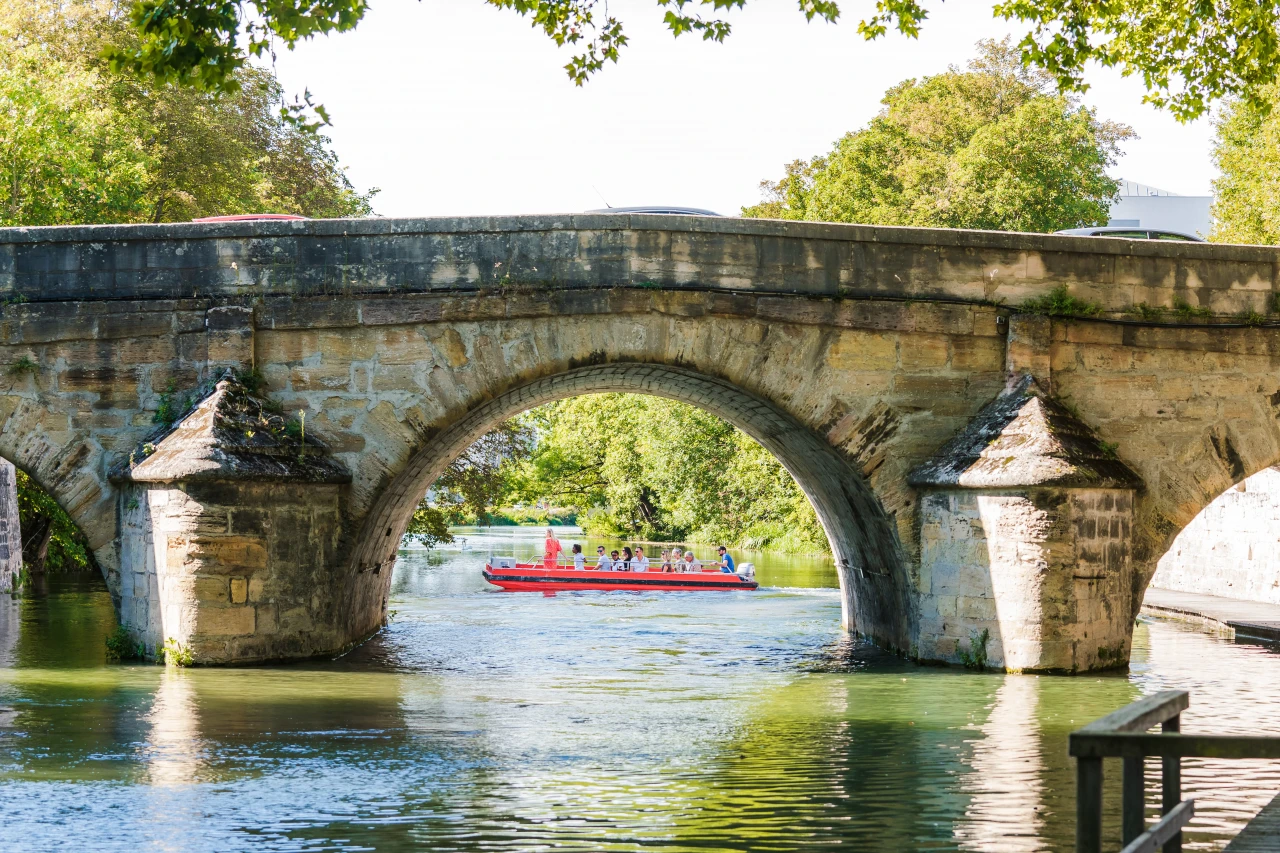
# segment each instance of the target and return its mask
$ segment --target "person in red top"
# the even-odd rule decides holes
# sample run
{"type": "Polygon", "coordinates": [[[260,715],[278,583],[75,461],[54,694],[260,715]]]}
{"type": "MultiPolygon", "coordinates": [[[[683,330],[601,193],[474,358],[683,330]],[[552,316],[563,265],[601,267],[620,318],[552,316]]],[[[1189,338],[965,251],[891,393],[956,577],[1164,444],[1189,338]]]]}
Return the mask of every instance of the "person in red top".
{"type": "Polygon", "coordinates": [[[556,567],[559,557],[563,550],[561,543],[556,537],[552,529],[548,528],[546,531],[546,536],[544,556],[544,566],[549,569],[556,567]]]}

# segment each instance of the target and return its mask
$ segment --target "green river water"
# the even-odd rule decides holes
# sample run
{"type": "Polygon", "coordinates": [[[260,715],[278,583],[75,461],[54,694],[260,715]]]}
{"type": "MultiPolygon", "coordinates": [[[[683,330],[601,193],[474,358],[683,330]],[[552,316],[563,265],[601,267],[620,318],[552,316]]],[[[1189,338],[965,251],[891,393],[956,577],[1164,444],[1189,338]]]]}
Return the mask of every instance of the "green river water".
{"type": "MultiPolygon", "coordinates": [[[[505,594],[486,585],[479,574],[487,550],[531,556],[540,548],[539,530],[464,531],[465,542],[431,553],[404,551],[394,573],[391,625],[341,660],[272,667],[194,670],[103,663],[103,638],[114,627],[110,598],[97,578],[64,577],[0,605],[0,838],[4,850],[169,851],[457,850],[673,851],[843,849],[858,851],[1067,851],[1072,848],[1074,791],[1065,738],[1071,730],[1148,692],[1177,686],[1193,690],[1183,730],[1280,734],[1280,657],[1265,647],[1229,642],[1176,623],[1140,620],[1130,674],[1101,677],[1010,676],[914,666],[841,636],[834,570],[826,560],[753,555],[763,587],[757,592],[505,594]]],[[[1216,849],[1280,788],[1276,764],[1187,762],[1184,785],[1199,801],[1186,849],[1216,849]]],[[[1109,846],[1118,851],[1118,764],[1108,768],[1109,846]]]]}

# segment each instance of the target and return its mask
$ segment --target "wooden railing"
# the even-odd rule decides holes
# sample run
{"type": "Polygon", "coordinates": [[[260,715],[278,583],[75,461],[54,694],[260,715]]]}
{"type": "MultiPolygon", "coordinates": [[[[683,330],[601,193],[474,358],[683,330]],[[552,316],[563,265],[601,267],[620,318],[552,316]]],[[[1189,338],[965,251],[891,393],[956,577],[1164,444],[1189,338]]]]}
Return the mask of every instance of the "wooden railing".
{"type": "Polygon", "coordinates": [[[1122,853],[1182,853],[1182,829],[1194,814],[1193,800],[1181,800],[1181,758],[1198,757],[1227,759],[1280,758],[1280,737],[1181,734],[1179,714],[1189,706],[1189,692],[1171,689],[1133,703],[1070,734],[1069,753],[1077,759],[1077,853],[1102,853],[1103,758],[1118,757],[1123,760],[1122,791],[1122,853]],[[1144,759],[1150,755],[1162,758],[1162,818],[1149,829],[1145,827],[1145,794],[1144,759]],[[1159,734],[1148,731],[1158,724],[1162,727],[1159,734]]]}

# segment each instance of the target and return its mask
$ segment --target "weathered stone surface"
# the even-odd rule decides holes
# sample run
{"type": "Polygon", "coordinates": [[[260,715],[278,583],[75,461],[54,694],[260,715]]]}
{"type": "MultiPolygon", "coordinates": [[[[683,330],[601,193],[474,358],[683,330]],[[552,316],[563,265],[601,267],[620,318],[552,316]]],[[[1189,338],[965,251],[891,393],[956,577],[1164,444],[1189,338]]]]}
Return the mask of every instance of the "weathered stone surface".
{"type": "Polygon", "coordinates": [[[129,482],[266,481],[349,483],[352,477],[342,466],[329,457],[326,449],[312,436],[290,434],[286,417],[268,402],[252,394],[229,372],[217,383],[213,390],[167,432],[140,448],[112,476],[129,482]]]}
{"type": "Polygon", "coordinates": [[[914,487],[1014,488],[1044,486],[1136,489],[1142,482],[1136,473],[1116,457],[1115,450],[1104,447],[1093,431],[1059,403],[1044,393],[1031,375],[1024,375],[1008,390],[978,413],[964,430],[909,476],[908,483],[914,487]]]}
{"type": "MultiPolygon", "coordinates": [[[[0,256],[13,258],[13,278],[0,278],[0,293],[33,301],[0,305],[0,367],[27,363],[0,393],[0,456],[16,461],[63,504],[87,535],[122,611],[161,636],[169,627],[193,639],[203,589],[226,607],[255,607],[254,632],[208,643],[205,654],[291,657],[338,648],[378,627],[398,533],[437,465],[465,439],[515,411],[571,394],[623,389],[663,394],[706,407],[763,437],[816,500],[839,560],[847,626],[903,651],[948,636],[925,618],[921,490],[907,479],[1005,390],[1008,373],[1028,370],[1098,436],[1082,463],[1056,408],[1030,400],[1018,414],[1041,419],[1060,446],[1039,453],[1042,482],[1081,490],[1125,481],[1109,454],[1121,455],[1145,485],[1132,502],[1129,613],[1177,531],[1230,485],[1280,460],[1280,330],[1118,321],[1135,301],[1171,306],[1176,298],[1224,312],[1265,311],[1275,295],[1278,250],[1024,235],[661,217],[574,216],[469,220],[355,221],[0,230],[0,256]],[[289,414],[307,412],[307,428],[351,474],[351,485],[298,486],[290,480],[164,480],[181,470],[177,459],[155,459],[147,484],[112,478],[152,435],[162,394],[176,398],[212,384],[229,368],[262,374],[263,394],[289,414]],[[1021,317],[1006,307],[1065,284],[1076,297],[1098,300],[1111,316],[1089,321],[1021,317]],[[295,589],[270,567],[306,564],[313,573],[295,589]],[[246,579],[244,604],[231,602],[233,578],[246,579]],[[312,603],[301,589],[332,591],[332,598],[312,603]],[[172,542],[176,574],[162,585],[172,542]]],[[[992,606],[984,594],[957,594],[937,611],[979,620],[992,606]]],[[[1000,481],[991,450],[968,447],[989,485],[1000,481]]],[[[1084,563],[1115,560],[1111,545],[1078,552],[1084,563]]],[[[214,472],[226,467],[210,444],[195,454],[214,472]]],[[[1080,589],[1081,613],[1112,595],[1080,589]]],[[[1011,433],[998,438],[996,450],[1011,450],[1011,433]]]]}
{"type": "Polygon", "coordinates": [[[12,590],[15,578],[22,568],[23,563],[22,550],[22,537],[20,525],[15,466],[0,458],[0,592],[12,590]]]}

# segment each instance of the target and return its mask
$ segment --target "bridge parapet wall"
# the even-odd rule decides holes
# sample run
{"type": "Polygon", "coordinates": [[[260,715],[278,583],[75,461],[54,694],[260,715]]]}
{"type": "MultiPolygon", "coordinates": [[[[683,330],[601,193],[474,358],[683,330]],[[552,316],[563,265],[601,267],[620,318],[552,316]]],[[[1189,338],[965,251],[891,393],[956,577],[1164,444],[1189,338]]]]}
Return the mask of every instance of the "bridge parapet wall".
{"type": "Polygon", "coordinates": [[[1180,303],[1225,317],[1252,311],[1264,315],[1276,309],[1275,296],[1280,290],[1280,249],[1048,235],[694,217],[607,214],[473,218],[328,220],[0,229],[0,299],[65,300],[214,298],[232,300],[258,296],[409,292],[523,286],[562,288],[634,286],[989,303],[1015,306],[1063,285],[1075,296],[1119,315],[1140,305],[1170,309],[1180,303]]]}

